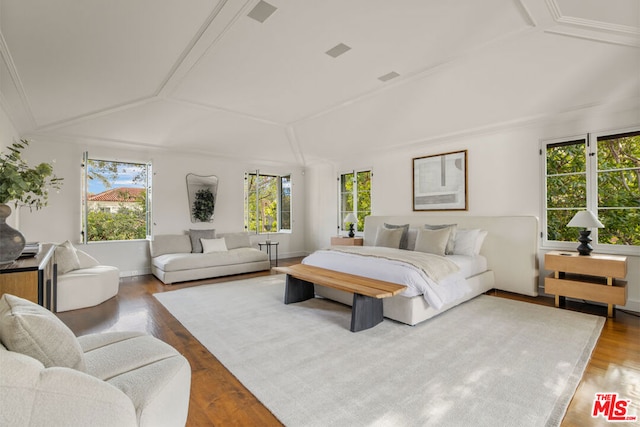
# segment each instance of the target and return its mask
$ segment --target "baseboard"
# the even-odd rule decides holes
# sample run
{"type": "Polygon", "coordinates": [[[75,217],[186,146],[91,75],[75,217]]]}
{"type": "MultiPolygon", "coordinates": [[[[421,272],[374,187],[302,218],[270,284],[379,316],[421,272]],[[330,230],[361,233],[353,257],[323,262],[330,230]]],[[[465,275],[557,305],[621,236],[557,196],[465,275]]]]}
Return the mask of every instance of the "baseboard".
{"type": "Polygon", "coordinates": [[[120,276],[121,278],[126,277],[132,277],[141,275],[145,275],[152,274],[150,268],[147,268],[140,270],[124,271],[120,271],[120,276]]]}

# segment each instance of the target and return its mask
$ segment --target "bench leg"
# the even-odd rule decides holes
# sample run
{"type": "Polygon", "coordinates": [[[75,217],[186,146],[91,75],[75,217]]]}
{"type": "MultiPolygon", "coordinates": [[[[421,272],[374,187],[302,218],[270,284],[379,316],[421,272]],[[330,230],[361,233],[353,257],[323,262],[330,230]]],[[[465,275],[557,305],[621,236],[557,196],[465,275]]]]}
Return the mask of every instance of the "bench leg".
{"type": "Polygon", "coordinates": [[[315,297],[314,287],[313,283],[296,278],[290,275],[287,275],[285,288],[284,303],[287,304],[304,301],[315,297]]]}
{"type": "Polygon", "coordinates": [[[383,304],[381,299],[370,297],[354,293],[352,308],[351,331],[356,332],[370,328],[382,322],[383,320],[383,304]]]}

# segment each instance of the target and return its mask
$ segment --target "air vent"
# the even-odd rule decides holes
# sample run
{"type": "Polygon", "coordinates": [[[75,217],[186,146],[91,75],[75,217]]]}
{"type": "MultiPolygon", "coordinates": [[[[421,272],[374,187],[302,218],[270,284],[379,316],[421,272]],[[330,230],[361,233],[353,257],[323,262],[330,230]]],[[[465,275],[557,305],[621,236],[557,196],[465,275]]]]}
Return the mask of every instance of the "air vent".
{"type": "Polygon", "coordinates": [[[277,9],[276,7],[264,1],[260,0],[256,6],[247,14],[247,16],[261,23],[264,23],[277,9]]]}
{"type": "Polygon", "coordinates": [[[335,58],[345,53],[351,49],[352,48],[342,43],[339,43],[339,44],[335,46],[326,52],[326,54],[334,58],[335,58]]]}
{"type": "Polygon", "coordinates": [[[399,75],[397,72],[393,71],[391,72],[386,74],[382,76],[378,77],[379,80],[385,82],[389,80],[393,79],[399,76],[399,75]]]}

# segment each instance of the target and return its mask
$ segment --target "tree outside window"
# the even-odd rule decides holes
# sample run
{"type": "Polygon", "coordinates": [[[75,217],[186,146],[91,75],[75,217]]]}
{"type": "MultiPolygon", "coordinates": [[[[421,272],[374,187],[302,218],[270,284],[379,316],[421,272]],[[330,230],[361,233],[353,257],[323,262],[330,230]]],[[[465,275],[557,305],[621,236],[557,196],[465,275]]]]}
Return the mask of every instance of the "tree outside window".
{"type": "Polygon", "coordinates": [[[598,135],[592,134],[579,139],[545,144],[546,212],[546,241],[576,242],[576,229],[565,226],[579,210],[589,209],[597,215],[605,227],[594,231],[592,235],[594,244],[622,246],[640,246],[640,192],[639,188],[640,168],[640,131],[608,135],[598,135]]]}
{"type": "Polygon", "coordinates": [[[265,233],[291,230],[291,175],[282,176],[261,174],[257,172],[245,173],[245,229],[250,232],[265,233]]]}
{"type": "Polygon", "coordinates": [[[369,169],[365,171],[354,171],[349,173],[341,174],[339,180],[340,189],[339,190],[339,201],[340,205],[339,210],[339,214],[340,230],[346,230],[344,220],[349,213],[354,212],[358,218],[358,222],[355,227],[356,231],[360,231],[364,230],[364,220],[366,216],[371,215],[371,183],[372,173],[369,169]]]}
{"type": "Polygon", "coordinates": [[[112,161],[86,158],[84,163],[83,216],[83,232],[84,242],[145,239],[151,234],[150,225],[150,164],[112,161]]]}

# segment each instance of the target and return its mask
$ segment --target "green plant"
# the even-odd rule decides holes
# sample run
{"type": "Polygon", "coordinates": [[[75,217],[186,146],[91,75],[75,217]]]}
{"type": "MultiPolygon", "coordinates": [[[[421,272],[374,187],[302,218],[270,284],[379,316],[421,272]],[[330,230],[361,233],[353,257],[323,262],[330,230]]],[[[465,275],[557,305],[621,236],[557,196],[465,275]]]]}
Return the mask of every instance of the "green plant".
{"type": "Polygon", "coordinates": [[[214,211],[214,198],[213,194],[209,189],[205,188],[206,189],[201,189],[196,192],[192,210],[193,217],[198,220],[202,222],[210,221],[214,211]]]}
{"type": "Polygon", "coordinates": [[[53,173],[53,166],[48,163],[41,163],[34,167],[29,167],[20,155],[30,142],[26,140],[21,140],[7,147],[8,153],[0,153],[0,203],[4,204],[14,201],[15,206],[24,205],[37,210],[47,205],[48,201],[48,192],[50,188],[61,189],[63,178],[56,177],[53,173]]]}

